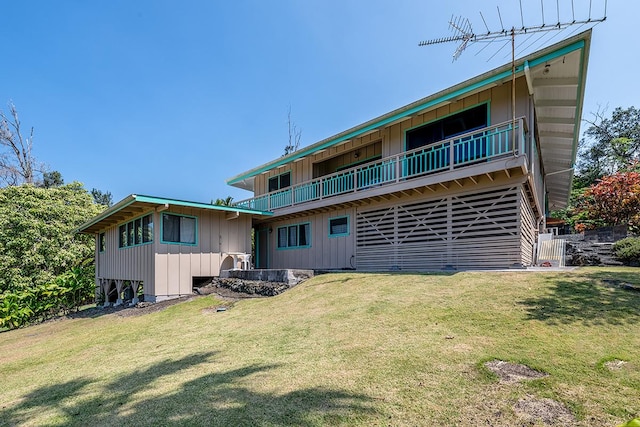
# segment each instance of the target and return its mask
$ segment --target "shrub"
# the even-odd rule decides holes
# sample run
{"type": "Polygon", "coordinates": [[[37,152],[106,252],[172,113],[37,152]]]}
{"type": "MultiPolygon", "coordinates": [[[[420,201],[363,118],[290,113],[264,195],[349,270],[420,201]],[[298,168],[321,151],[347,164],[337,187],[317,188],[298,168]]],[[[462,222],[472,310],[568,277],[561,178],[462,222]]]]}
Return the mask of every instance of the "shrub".
{"type": "Polygon", "coordinates": [[[619,241],[614,244],[613,249],[615,256],[622,261],[628,264],[633,263],[640,263],[640,237],[629,237],[619,241]]]}
{"type": "Polygon", "coordinates": [[[0,293],[0,328],[6,328],[11,329],[27,325],[34,322],[40,321],[76,310],[82,305],[93,301],[95,294],[93,277],[94,273],[92,264],[79,267],[75,267],[57,277],[50,283],[42,284],[29,288],[19,289],[0,293]]]}

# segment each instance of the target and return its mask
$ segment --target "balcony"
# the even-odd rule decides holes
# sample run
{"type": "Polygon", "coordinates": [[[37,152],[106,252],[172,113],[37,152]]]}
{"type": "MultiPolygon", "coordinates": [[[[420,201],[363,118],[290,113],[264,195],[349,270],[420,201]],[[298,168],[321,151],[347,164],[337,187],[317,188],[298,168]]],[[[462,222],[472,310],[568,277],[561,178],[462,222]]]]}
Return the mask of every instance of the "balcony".
{"type": "Polygon", "coordinates": [[[525,142],[526,124],[523,117],[514,122],[510,121],[464,134],[433,144],[318,178],[236,203],[235,206],[262,211],[272,211],[352,193],[361,193],[362,197],[366,197],[365,191],[412,180],[431,175],[445,173],[502,158],[526,153],[527,149],[525,142]]]}

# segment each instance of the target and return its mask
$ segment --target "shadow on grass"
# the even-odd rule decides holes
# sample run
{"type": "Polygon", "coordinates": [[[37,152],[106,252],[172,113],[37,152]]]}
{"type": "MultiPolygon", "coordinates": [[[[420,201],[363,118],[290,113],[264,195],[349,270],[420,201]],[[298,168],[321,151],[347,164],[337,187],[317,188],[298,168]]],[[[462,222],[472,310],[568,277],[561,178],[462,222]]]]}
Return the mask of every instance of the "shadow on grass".
{"type": "Polygon", "coordinates": [[[527,308],[527,318],[531,320],[539,320],[551,324],[565,324],[577,322],[593,325],[603,325],[607,324],[616,325],[636,323],[640,322],[640,292],[623,288],[628,284],[640,286],[640,275],[631,273],[589,272],[581,275],[571,280],[565,280],[558,276],[547,279],[550,283],[549,293],[543,296],[525,299],[519,302],[527,308]]]}
{"type": "Polygon", "coordinates": [[[176,380],[176,373],[210,361],[214,352],[196,354],[174,361],[163,361],[143,370],[138,370],[112,380],[105,385],[93,385],[93,380],[84,378],[42,387],[26,395],[15,405],[7,404],[0,409],[0,426],[29,425],[73,425],[77,426],[130,425],[155,425],[294,426],[331,425],[374,414],[369,397],[337,390],[318,388],[299,389],[282,394],[255,391],[256,379],[249,376],[276,369],[279,365],[254,365],[219,373],[208,373],[184,383],[178,388],[170,387],[171,391],[157,396],[153,389],[176,380]],[[44,414],[51,414],[55,420],[41,418],[44,414]]]}

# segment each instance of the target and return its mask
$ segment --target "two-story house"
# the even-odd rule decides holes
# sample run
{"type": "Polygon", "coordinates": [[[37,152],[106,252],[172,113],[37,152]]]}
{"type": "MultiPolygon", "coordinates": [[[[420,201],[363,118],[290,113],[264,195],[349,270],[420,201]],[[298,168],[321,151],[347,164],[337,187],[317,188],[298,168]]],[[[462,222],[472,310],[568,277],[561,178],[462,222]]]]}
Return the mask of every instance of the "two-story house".
{"type": "Polygon", "coordinates": [[[228,184],[254,192],[254,197],[230,207],[139,195],[129,196],[80,227],[78,231],[96,236],[96,285],[106,302],[121,303],[128,292],[135,302],[138,295],[153,301],[190,294],[195,279],[220,275],[221,271],[240,267],[239,256],[246,260],[252,250],[251,228],[255,238],[255,268],[349,269],[385,271],[496,268],[532,265],[537,234],[545,228],[545,211],[567,206],[579,133],[591,33],[587,31],[506,65],[395,110],[229,179],[228,184]]]}
{"type": "Polygon", "coordinates": [[[545,211],[566,206],[571,186],[581,117],[591,32],[587,31],[515,61],[515,77],[510,63],[378,117],[292,153],[230,178],[227,184],[253,192],[255,196],[235,206],[255,211],[271,212],[271,216],[253,217],[257,268],[351,269],[368,270],[425,270],[532,266],[537,233],[544,229],[545,211]]]}

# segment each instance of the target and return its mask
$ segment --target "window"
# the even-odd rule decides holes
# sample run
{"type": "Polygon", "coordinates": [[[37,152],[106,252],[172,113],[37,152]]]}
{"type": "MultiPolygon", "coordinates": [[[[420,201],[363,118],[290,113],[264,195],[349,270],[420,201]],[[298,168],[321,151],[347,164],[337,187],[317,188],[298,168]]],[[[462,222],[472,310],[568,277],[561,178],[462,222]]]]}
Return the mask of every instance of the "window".
{"type": "Polygon", "coordinates": [[[134,245],[138,245],[142,243],[142,220],[143,219],[139,218],[134,221],[134,245]]]}
{"type": "Polygon", "coordinates": [[[128,222],[119,226],[118,233],[118,247],[122,248],[135,246],[152,242],[153,240],[153,218],[151,213],[128,222]]]}
{"type": "Polygon", "coordinates": [[[151,215],[147,215],[142,218],[142,239],[143,243],[145,243],[152,242],[153,232],[153,220],[151,215]]]}
{"type": "Polygon", "coordinates": [[[105,252],[106,246],[106,239],[104,231],[103,233],[100,233],[98,238],[99,252],[105,252]]]}
{"type": "Polygon", "coordinates": [[[478,129],[484,128],[488,126],[488,103],[480,105],[432,122],[406,132],[406,151],[433,144],[458,135],[478,129]]]}
{"type": "Polygon", "coordinates": [[[279,249],[310,247],[310,224],[308,223],[302,224],[292,225],[278,228],[277,241],[277,246],[279,249]]]}
{"type": "Polygon", "coordinates": [[[291,172],[288,172],[269,178],[268,185],[268,192],[272,192],[289,187],[291,184],[291,172]]]}
{"type": "Polygon", "coordinates": [[[131,246],[135,245],[134,238],[134,221],[127,223],[127,229],[128,241],[128,245],[131,246]]]}
{"type": "Polygon", "coordinates": [[[127,233],[127,225],[125,224],[119,226],[119,248],[121,248],[129,246],[128,244],[127,233]]]}
{"type": "Polygon", "coordinates": [[[338,217],[329,219],[329,237],[334,237],[345,236],[349,235],[349,229],[348,216],[344,216],[342,217],[338,217]]]}
{"type": "Polygon", "coordinates": [[[196,217],[165,213],[162,216],[162,242],[176,244],[193,245],[197,244],[196,238],[197,232],[196,233],[197,224],[196,217]]]}

